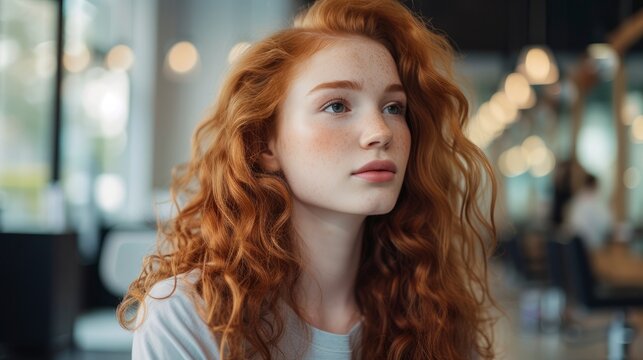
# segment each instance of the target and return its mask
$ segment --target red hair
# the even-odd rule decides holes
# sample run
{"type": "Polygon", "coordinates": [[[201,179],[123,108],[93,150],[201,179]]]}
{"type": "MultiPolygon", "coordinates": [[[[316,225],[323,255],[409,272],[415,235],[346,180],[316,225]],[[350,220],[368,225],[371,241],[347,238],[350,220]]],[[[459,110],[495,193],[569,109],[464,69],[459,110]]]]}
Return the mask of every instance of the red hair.
{"type": "Polygon", "coordinates": [[[277,113],[295,66],[338,37],[357,34],[385,45],[394,59],[408,99],[407,119],[412,138],[411,152],[401,193],[394,209],[389,214],[367,217],[355,293],[363,317],[361,347],[353,353],[363,359],[464,359],[476,354],[483,358],[493,358],[490,323],[486,310],[490,299],[486,276],[487,257],[496,237],[492,218],[496,188],[491,167],[481,150],[464,137],[463,128],[468,116],[468,102],[451,77],[452,51],[446,39],[432,32],[404,6],[393,0],[320,0],[296,19],[295,26],[254,44],[235,64],[222,87],[213,115],[201,122],[194,136],[192,158],[174,178],[171,191],[179,213],[163,227],[163,250],[147,258],[141,276],[132,284],[118,312],[122,325],[131,327],[133,320],[126,317],[127,310],[144,303],[144,298],[157,281],[196,269],[202,271],[195,290],[203,300],[202,316],[219,342],[221,353],[225,358],[240,359],[257,355],[269,360],[283,332],[284,320],[277,304],[284,301],[299,313],[293,292],[302,269],[298,246],[291,234],[291,194],[283,176],[263,171],[258,160],[274,130],[277,113]],[[491,184],[492,195],[487,219],[478,202],[484,184],[491,184]]]}

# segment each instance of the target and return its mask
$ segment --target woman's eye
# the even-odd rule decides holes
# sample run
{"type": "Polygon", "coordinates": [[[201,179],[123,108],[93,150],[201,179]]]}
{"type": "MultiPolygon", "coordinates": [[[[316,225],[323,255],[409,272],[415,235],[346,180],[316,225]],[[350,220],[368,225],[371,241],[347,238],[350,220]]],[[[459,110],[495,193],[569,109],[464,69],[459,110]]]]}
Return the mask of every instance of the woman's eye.
{"type": "Polygon", "coordinates": [[[334,102],[324,107],[323,111],[325,112],[334,113],[343,113],[347,111],[346,105],[340,102],[334,102]]]}
{"type": "Polygon", "coordinates": [[[403,115],[404,113],[404,108],[400,105],[396,104],[393,104],[386,106],[384,110],[385,113],[395,115],[403,115]]]}

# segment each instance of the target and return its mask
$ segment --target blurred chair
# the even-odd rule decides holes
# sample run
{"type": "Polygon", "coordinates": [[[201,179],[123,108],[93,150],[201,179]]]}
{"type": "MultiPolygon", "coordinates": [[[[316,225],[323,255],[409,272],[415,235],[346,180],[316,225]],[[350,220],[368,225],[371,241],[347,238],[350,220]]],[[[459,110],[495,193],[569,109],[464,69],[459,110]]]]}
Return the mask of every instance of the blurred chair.
{"type": "Polygon", "coordinates": [[[551,286],[565,292],[569,289],[569,280],[564,261],[564,255],[565,245],[554,235],[550,235],[547,241],[546,247],[547,263],[547,269],[549,281],[551,286]]]}
{"type": "Polygon", "coordinates": [[[623,287],[599,282],[593,271],[589,254],[580,236],[574,236],[565,246],[565,261],[577,302],[590,310],[607,309],[615,310],[616,314],[608,332],[608,360],[627,359],[630,344],[634,336],[635,329],[627,322],[627,311],[631,308],[643,308],[643,287],[623,287]]]}
{"type": "MultiPolygon", "coordinates": [[[[156,230],[112,230],[106,234],[99,261],[99,277],[106,289],[116,296],[120,297],[124,296],[131,282],[137,278],[141,270],[143,258],[154,250],[156,239],[156,230]]],[[[89,311],[76,319],[74,326],[74,342],[78,348],[87,351],[101,351],[124,352],[131,350],[132,342],[132,334],[120,327],[116,318],[115,308],[103,308],[89,311]]]]}
{"type": "Polygon", "coordinates": [[[545,260],[537,253],[540,251],[533,251],[539,248],[534,242],[536,240],[535,233],[523,231],[518,233],[503,244],[510,258],[516,272],[526,287],[535,288],[541,288],[547,285],[547,277],[545,260]]]}
{"type": "Polygon", "coordinates": [[[546,266],[548,283],[543,298],[541,306],[541,330],[545,332],[557,332],[567,327],[569,319],[568,312],[569,284],[569,277],[566,270],[564,261],[564,245],[552,231],[547,235],[546,248],[546,266]]]}

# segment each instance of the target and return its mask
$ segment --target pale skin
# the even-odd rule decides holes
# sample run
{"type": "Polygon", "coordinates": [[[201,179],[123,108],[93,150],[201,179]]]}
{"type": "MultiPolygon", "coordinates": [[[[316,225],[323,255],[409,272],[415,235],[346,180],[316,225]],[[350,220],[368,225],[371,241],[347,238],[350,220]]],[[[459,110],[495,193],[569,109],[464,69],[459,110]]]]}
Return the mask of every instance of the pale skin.
{"type": "Polygon", "coordinates": [[[292,219],[296,237],[301,243],[304,272],[295,290],[307,322],[319,329],[345,335],[361,318],[354,293],[362,242],[363,223],[367,216],[388,213],[395,206],[402,184],[410,150],[410,132],[405,118],[406,98],[393,58],[384,46],[364,37],[351,36],[339,38],[298,65],[279,111],[275,138],[269,140],[268,149],[262,156],[262,164],[268,171],[282,171],[293,194],[293,208],[292,219]],[[359,175],[358,169],[375,160],[384,160],[395,165],[390,177],[377,180],[359,175]]]}

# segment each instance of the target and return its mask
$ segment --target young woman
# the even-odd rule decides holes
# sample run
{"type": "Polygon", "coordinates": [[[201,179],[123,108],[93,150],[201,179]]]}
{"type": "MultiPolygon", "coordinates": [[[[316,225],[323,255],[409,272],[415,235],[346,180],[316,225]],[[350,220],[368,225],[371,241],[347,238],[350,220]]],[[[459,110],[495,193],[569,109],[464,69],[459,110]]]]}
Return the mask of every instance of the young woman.
{"type": "Polygon", "coordinates": [[[487,306],[486,258],[496,233],[492,219],[487,219],[477,201],[485,184],[491,184],[492,199],[496,197],[491,169],[482,152],[464,137],[462,129],[467,119],[467,101],[451,79],[451,51],[446,40],[428,30],[409,10],[394,0],[320,0],[296,19],[295,26],[254,44],[234,65],[222,88],[213,115],[202,122],[195,133],[192,158],[171,188],[179,213],[164,228],[158,254],[148,257],[140,278],[133,283],[118,313],[123,324],[135,330],[133,358],[204,359],[286,358],[291,359],[461,359],[493,357],[487,306]]]}

